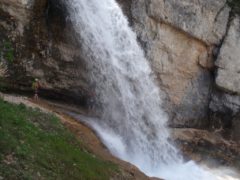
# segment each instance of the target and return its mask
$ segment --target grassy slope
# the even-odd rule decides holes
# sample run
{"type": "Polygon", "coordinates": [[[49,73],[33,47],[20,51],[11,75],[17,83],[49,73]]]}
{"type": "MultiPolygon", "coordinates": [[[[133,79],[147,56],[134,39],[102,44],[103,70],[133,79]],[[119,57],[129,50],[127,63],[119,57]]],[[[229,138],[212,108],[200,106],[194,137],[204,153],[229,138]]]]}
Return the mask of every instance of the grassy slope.
{"type": "Polygon", "coordinates": [[[71,133],[66,130],[57,118],[52,115],[41,113],[40,111],[27,108],[23,105],[13,105],[5,102],[0,99],[0,178],[13,179],[87,179],[109,179],[109,177],[118,172],[117,166],[101,160],[88,152],[81,147],[81,142],[78,142],[71,133]]]}

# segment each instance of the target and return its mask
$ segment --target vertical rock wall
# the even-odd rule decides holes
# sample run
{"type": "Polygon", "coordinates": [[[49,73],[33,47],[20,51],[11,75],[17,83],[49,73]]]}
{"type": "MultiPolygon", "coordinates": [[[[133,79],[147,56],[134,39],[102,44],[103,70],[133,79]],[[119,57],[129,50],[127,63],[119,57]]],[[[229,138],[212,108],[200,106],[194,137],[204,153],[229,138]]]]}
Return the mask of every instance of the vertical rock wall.
{"type": "Polygon", "coordinates": [[[7,43],[14,51],[11,60],[8,60],[4,55],[1,59],[8,67],[7,79],[2,80],[1,86],[7,87],[7,89],[31,91],[31,85],[34,78],[39,78],[42,86],[42,94],[57,98],[62,98],[75,100],[78,103],[83,103],[84,105],[88,87],[85,64],[79,50],[81,45],[75,41],[74,32],[71,25],[67,20],[67,13],[65,8],[61,3],[61,1],[55,0],[0,0],[0,29],[1,35],[0,46],[4,47],[7,43]]]}
{"type": "Polygon", "coordinates": [[[219,128],[224,127],[222,128],[234,129],[232,134],[233,138],[240,141],[240,135],[239,131],[240,125],[240,18],[238,15],[234,15],[229,23],[229,28],[225,38],[222,44],[219,54],[215,63],[216,67],[216,87],[212,95],[212,100],[210,106],[211,113],[212,117],[212,122],[213,126],[215,126],[219,128]]]}
{"type": "Polygon", "coordinates": [[[237,114],[239,113],[239,87],[240,80],[238,76],[240,44],[239,43],[239,17],[233,14],[226,0],[212,0],[208,1],[200,0],[185,0],[181,1],[173,0],[120,0],[120,4],[124,6],[131,3],[130,10],[131,11],[130,22],[137,34],[140,42],[145,51],[146,56],[150,61],[154,70],[158,75],[158,81],[163,92],[165,92],[165,102],[163,105],[169,113],[171,121],[171,125],[175,127],[195,127],[232,128],[237,126],[238,122],[237,114]]]}

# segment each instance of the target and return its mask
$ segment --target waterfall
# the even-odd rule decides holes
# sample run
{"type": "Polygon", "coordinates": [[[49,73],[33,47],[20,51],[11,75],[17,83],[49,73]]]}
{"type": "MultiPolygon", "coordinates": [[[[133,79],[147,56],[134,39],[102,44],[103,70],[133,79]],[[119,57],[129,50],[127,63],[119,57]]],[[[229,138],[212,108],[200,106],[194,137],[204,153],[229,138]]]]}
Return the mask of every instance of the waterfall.
{"type": "Polygon", "coordinates": [[[115,155],[134,164],[149,176],[156,176],[168,179],[189,179],[190,175],[180,175],[184,168],[194,167],[195,173],[190,179],[208,179],[212,176],[206,173],[202,173],[203,169],[199,168],[192,162],[184,164],[181,156],[173,145],[169,141],[169,132],[167,126],[167,117],[161,107],[161,94],[160,90],[154,81],[155,77],[143,52],[137,42],[135,33],[131,29],[118,4],[113,0],[69,0],[64,2],[69,10],[69,19],[73,25],[76,33],[76,37],[83,46],[84,55],[87,60],[87,65],[90,71],[90,84],[95,88],[95,96],[100,107],[100,117],[97,119],[89,119],[88,122],[96,130],[103,141],[111,151],[115,155]],[[178,175],[171,173],[172,168],[178,171],[178,175]]]}

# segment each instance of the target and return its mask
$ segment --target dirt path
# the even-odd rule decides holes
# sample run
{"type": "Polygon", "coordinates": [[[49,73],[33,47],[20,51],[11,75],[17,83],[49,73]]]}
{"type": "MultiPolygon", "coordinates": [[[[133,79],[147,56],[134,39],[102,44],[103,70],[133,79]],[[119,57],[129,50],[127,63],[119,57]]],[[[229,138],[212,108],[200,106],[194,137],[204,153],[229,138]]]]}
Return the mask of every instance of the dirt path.
{"type": "Polygon", "coordinates": [[[122,174],[118,176],[113,179],[124,179],[147,180],[151,179],[152,180],[158,178],[149,178],[138,169],[134,166],[113,156],[108,150],[101,142],[95,133],[90,128],[69,115],[65,112],[72,112],[81,114],[85,111],[73,105],[66,105],[48,101],[44,100],[35,101],[30,98],[19,96],[10,95],[6,94],[0,93],[0,97],[6,101],[11,103],[18,104],[25,104],[27,107],[38,108],[43,112],[48,113],[52,113],[59,117],[61,121],[69,130],[75,134],[77,138],[81,141],[86,149],[97,156],[105,160],[110,161],[114,163],[119,165],[122,174]]]}

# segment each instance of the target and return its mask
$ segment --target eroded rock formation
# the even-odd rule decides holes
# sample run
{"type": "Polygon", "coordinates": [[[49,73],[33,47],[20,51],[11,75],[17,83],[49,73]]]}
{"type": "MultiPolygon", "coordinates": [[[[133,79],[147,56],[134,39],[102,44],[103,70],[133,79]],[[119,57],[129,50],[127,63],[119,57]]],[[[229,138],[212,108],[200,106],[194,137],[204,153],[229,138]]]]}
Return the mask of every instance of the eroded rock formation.
{"type": "Polygon", "coordinates": [[[3,57],[1,61],[5,61],[8,66],[8,77],[2,86],[6,87],[9,89],[31,91],[31,85],[34,78],[39,78],[42,86],[42,93],[54,97],[59,98],[72,99],[78,102],[84,103],[84,99],[86,95],[87,83],[85,65],[79,49],[80,49],[79,44],[75,42],[74,33],[66,18],[67,14],[65,7],[58,0],[40,0],[16,1],[0,0],[0,11],[1,17],[0,21],[1,41],[1,46],[4,47],[6,43],[14,49],[13,56],[10,60],[3,57]]]}

